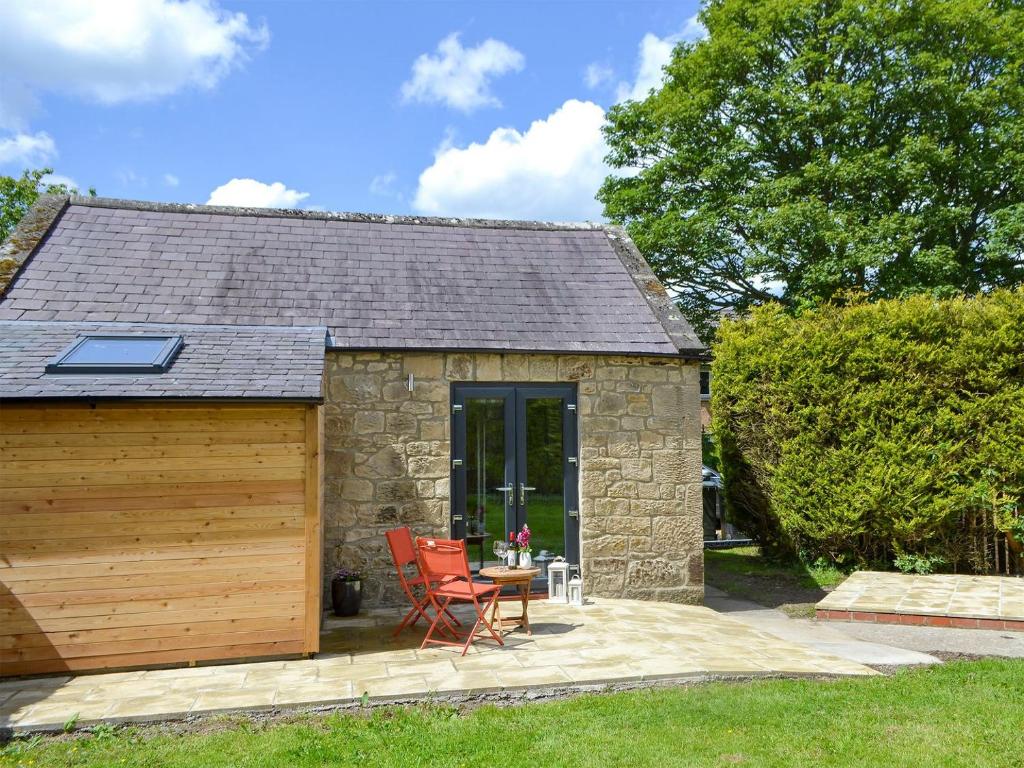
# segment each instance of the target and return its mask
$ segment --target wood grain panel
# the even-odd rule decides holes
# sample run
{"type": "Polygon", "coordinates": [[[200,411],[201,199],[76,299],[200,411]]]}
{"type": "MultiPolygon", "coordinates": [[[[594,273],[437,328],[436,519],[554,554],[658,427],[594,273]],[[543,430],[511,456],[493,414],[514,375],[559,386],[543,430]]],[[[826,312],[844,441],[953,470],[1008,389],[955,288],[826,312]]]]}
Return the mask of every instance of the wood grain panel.
{"type": "Polygon", "coordinates": [[[321,416],[319,407],[302,405],[100,403],[95,405],[44,403],[2,407],[0,418],[0,675],[11,675],[124,667],[312,652],[318,649],[320,610],[321,416]]]}

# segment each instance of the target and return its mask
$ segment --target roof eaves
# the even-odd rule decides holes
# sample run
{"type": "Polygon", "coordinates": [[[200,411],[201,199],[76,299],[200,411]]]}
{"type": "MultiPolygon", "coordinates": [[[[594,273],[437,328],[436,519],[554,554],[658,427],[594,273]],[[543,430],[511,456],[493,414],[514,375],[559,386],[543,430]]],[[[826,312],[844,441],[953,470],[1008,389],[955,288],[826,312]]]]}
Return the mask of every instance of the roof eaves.
{"type": "Polygon", "coordinates": [[[616,225],[604,225],[604,229],[616,254],[650,308],[682,356],[689,357],[703,357],[707,351],[706,345],[702,343],[675,304],[668,292],[656,276],[624,228],[616,225]]]}
{"type": "Polygon", "coordinates": [[[703,350],[681,350],[676,352],[662,351],[637,351],[631,348],[609,349],[599,347],[572,349],[549,348],[544,346],[528,347],[514,346],[504,347],[462,346],[454,345],[418,346],[370,345],[360,346],[341,343],[329,335],[327,347],[327,351],[346,352],[372,352],[406,354],[441,353],[477,354],[542,355],[615,357],[632,357],[703,359],[703,350]]]}
{"type": "Polygon", "coordinates": [[[41,195],[18,223],[14,230],[0,246],[0,299],[4,296],[18,275],[45,239],[69,204],[69,197],[60,195],[41,195]]]}

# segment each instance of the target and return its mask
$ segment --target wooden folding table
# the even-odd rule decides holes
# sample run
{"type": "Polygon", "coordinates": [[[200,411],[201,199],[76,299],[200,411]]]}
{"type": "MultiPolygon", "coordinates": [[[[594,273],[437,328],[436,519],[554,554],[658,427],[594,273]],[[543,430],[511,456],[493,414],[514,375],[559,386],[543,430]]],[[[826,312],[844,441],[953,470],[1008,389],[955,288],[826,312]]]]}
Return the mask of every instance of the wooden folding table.
{"type": "Polygon", "coordinates": [[[528,617],[528,608],[530,591],[532,580],[540,574],[540,568],[510,568],[506,566],[480,568],[479,575],[492,581],[496,584],[503,587],[507,585],[516,587],[520,593],[522,606],[522,614],[517,617],[502,617],[498,608],[498,602],[496,599],[492,613],[492,623],[500,634],[504,632],[505,625],[520,626],[524,627],[528,635],[532,635],[528,617]]]}

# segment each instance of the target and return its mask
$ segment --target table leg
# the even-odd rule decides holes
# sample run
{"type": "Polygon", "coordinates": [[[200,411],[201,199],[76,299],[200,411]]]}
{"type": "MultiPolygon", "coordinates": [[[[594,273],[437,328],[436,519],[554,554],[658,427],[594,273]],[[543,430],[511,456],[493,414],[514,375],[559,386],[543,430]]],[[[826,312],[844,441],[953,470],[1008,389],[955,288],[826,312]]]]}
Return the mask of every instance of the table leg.
{"type": "Polygon", "coordinates": [[[521,621],[526,630],[527,635],[531,637],[532,633],[528,617],[528,609],[530,589],[530,584],[528,583],[519,587],[522,601],[522,612],[521,621]]]}
{"type": "Polygon", "coordinates": [[[503,635],[502,619],[499,607],[499,599],[495,597],[492,610],[491,623],[495,628],[499,636],[503,635]]]}

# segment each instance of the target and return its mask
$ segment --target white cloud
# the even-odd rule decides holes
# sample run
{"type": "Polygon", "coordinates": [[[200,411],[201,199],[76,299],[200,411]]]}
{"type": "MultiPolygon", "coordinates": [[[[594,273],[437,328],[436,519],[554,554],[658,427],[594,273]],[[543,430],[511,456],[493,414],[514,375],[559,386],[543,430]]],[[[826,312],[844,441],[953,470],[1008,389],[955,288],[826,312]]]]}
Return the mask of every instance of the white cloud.
{"type": "Polygon", "coordinates": [[[127,187],[131,186],[144,187],[148,186],[148,179],[144,176],[139,175],[132,168],[125,168],[115,172],[115,177],[122,186],[127,187]]]}
{"type": "Polygon", "coordinates": [[[41,179],[41,183],[45,186],[52,185],[62,185],[71,190],[76,190],[80,189],[79,185],[73,178],[60,174],[53,173],[44,175],[41,179]]]}
{"type": "Polygon", "coordinates": [[[163,176],[163,180],[166,186],[175,187],[179,186],[180,182],[179,178],[175,174],[165,173],[163,176]]]}
{"type": "Polygon", "coordinates": [[[369,190],[371,194],[381,196],[387,196],[393,194],[393,186],[397,177],[394,171],[374,176],[369,185],[369,190]]]}
{"type": "Polygon", "coordinates": [[[683,29],[678,36],[680,40],[693,42],[701,39],[707,36],[707,30],[697,14],[688,18],[683,29]]]}
{"type": "Polygon", "coordinates": [[[437,45],[437,55],[422,54],[413,62],[411,78],[400,87],[403,100],[431,103],[443,103],[450,107],[466,112],[485,106],[500,106],[500,102],[490,91],[490,79],[511,71],[522,71],[525,60],[522,54],[505,43],[489,38],[474,48],[464,48],[459,41],[459,33],[451,33],[437,45]]]}
{"type": "Polygon", "coordinates": [[[688,19],[680,32],[661,38],[651,33],[646,33],[640,42],[636,75],[633,83],[620,83],[617,90],[617,101],[634,100],[639,101],[645,99],[651,90],[660,87],[664,76],[663,68],[670,62],[673,49],[680,42],[698,40],[706,36],[707,31],[696,15],[688,19]]]}
{"type": "MultiPolygon", "coordinates": [[[[496,128],[484,142],[458,146],[449,135],[435,152],[434,162],[421,173],[412,206],[420,213],[433,215],[559,220],[601,219],[602,209],[594,196],[607,176],[631,171],[611,168],[603,161],[608,151],[601,129],[606,119],[603,109],[593,102],[571,99],[545,118],[533,122],[525,132],[511,127],[496,128]]],[[[695,15],[687,21],[681,32],[661,38],[649,33],[642,39],[639,49],[636,83],[619,85],[623,97],[644,98],[650,88],[658,85],[676,42],[701,38],[707,33],[695,15]]],[[[590,88],[610,83],[614,74],[608,66],[594,62],[584,72],[584,81],[590,88]]]]}
{"type": "Polygon", "coordinates": [[[9,124],[19,118],[10,111],[27,107],[24,89],[59,91],[107,104],[150,99],[170,94],[190,86],[209,88],[246,59],[249,51],[266,45],[270,36],[265,25],[252,25],[244,13],[225,12],[212,0],[109,0],[86,2],[79,0],[18,0],[0,3],[0,70],[3,81],[1,90],[23,94],[13,103],[5,102],[3,121],[9,124]]]}
{"type": "Polygon", "coordinates": [[[610,66],[597,62],[589,64],[584,73],[584,81],[587,87],[591,89],[595,89],[611,81],[614,77],[614,72],[610,66]]]}
{"type": "Polygon", "coordinates": [[[465,147],[456,147],[445,141],[437,151],[433,164],[422,172],[413,204],[416,210],[424,214],[508,218],[561,220],[595,219],[601,217],[601,206],[593,197],[609,171],[603,160],[607,150],[601,130],[605,114],[599,105],[570,99],[545,119],[534,121],[524,133],[512,128],[497,128],[484,143],[472,143],[465,147]]]}
{"type": "Polygon", "coordinates": [[[45,132],[38,132],[34,134],[19,133],[7,138],[0,139],[0,164],[9,164],[27,167],[44,165],[57,155],[56,146],[52,138],[45,132]]]}
{"type": "Polygon", "coordinates": [[[208,205],[271,208],[296,208],[299,202],[309,197],[309,193],[301,192],[288,188],[281,182],[266,184],[250,178],[234,178],[213,190],[207,202],[208,205]]]}

